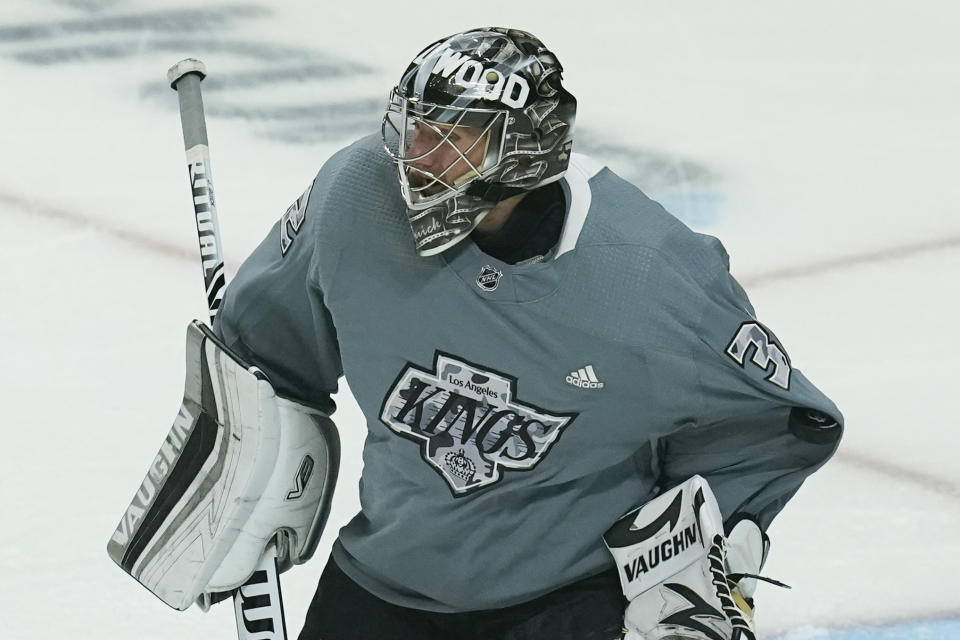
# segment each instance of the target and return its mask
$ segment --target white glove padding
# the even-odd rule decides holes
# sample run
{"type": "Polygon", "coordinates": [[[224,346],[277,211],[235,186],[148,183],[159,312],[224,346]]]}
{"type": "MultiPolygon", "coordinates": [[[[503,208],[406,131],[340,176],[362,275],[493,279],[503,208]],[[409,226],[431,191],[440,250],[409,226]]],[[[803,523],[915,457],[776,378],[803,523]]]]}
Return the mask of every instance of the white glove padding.
{"type": "Polygon", "coordinates": [[[195,321],[188,326],[186,383],[183,404],[171,430],[107,546],[108,553],[117,564],[172,608],[184,610],[197,599],[210,603],[209,595],[238,588],[251,576],[266,546],[279,534],[278,554],[281,567],[304,562],[313,555],[327,517],[339,465],[339,439],[332,422],[323,413],[277,396],[261,371],[239,361],[204,324],[195,321]]]}
{"type": "MultiPolygon", "coordinates": [[[[753,576],[759,573],[766,559],[769,548],[769,539],[754,521],[749,519],[742,519],[734,526],[727,537],[728,545],[726,561],[728,576],[736,585],[732,588],[735,598],[739,595],[748,601],[754,595],[757,581],[753,576]]],[[[788,586],[765,577],[764,580],[783,587],[788,586]]]]}
{"type": "MultiPolygon", "coordinates": [[[[697,475],[618,520],[603,537],[617,565],[624,593],[629,601],[624,618],[625,640],[756,640],[751,617],[738,606],[731,591],[726,563],[728,543],[724,535],[722,518],[715,498],[706,481],[697,475]]],[[[737,554],[739,564],[746,569],[750,552],[737,554]]],[[[759,560],[741,573],[754,573],[760,567],[759,560]]],[[[744,533],[752,522],[744,519],[744,533]]]]}

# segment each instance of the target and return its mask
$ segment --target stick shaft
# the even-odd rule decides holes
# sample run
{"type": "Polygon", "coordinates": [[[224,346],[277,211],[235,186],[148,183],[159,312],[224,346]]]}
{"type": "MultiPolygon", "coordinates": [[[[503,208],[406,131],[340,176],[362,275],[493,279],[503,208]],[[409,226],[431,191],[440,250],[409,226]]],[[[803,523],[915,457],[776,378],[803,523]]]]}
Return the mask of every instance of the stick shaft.
{"type": "Polygon", "coordinates": [[[210,157],[200,83],[203,77],[198,71],[188,72],[170,82],[178,94],[182,128],[203,271],[206,296],[211,322],[215,319],[221,303],[226,282],[220,240],[220,234],[213,183],[210,157]]]}
{"type": "Polygon", "coordinates": [[[234,592],[234,609],[239,640],[286,640],[286,629],[279,575],[277,568],[277,555],[275,546],[271,543],[262,555],[256,570],[248,581],[234,592]]]}

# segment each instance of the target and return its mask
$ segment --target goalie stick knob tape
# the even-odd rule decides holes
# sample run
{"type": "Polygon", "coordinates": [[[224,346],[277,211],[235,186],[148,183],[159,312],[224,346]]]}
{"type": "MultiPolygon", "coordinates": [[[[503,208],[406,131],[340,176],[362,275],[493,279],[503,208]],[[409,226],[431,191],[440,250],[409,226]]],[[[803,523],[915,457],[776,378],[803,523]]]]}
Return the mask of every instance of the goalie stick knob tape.
{"type": "Polygon", "coordinates": [[[177,90],[177,84],[181,78],[188,74],[193,73],[198,74],[201,80],[205,78],[207,74],[205,64],[201,61],[194,58],[187,58],[177,63],[170,68],[167,73],[167,79],[173,89],[177,90]]]}

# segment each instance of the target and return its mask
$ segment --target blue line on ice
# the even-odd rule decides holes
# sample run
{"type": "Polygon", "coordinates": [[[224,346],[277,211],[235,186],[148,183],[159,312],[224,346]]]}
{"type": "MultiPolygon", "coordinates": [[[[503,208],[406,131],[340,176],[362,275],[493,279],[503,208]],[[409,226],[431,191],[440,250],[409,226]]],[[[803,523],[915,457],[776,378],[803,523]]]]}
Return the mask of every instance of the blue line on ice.
{"type": "Polygon", "coordinates": [[[795,631],[777,636],[774,640],[960,640],[960,619],[951,619],[903,623],[887,626],[869,626],[838,630],[828,630],[824,629],[795,631]]]}

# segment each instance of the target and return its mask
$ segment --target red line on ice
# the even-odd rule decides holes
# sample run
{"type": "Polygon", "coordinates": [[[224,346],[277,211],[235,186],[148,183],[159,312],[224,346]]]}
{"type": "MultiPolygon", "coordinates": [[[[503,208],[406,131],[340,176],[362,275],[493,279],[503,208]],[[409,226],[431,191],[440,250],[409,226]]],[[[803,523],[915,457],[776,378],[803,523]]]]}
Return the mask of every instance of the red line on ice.
{"type": "Polygon", "coordinates": [[[750,274],[738,279],[745,288],[754,288],[791,279],[813,276],[858,266],[898,260],[929,252],[956,248],[960,248],[960,237],[947,237],[941,239],[889,247],[863,253],[844,255],[818,262],[780,269],[776,269],[755,274],[750,274]]]}
{"type": "Polygon", "coordinates": [[[27,198],[0,191],[0,205],[7,205],[30,216],[42,218],[60,223],[65,223],[75,228],[89,228],[130,245],[139,246],[161,256],[188,259],[199,261],[198,249],[191,250],[172,244],[167,243],[147,235],[116,224],[110,221],[102,220],[77,212],[50,205],[33,198],[27,198]]]}
{"type": "Polygon", "coordinates": [[[954,498],[960,499],[960,487],[948,480],[898,465],[888,461],[874,458],[846,450],[842,448],[836,454],[836,459],[845,465],[884,475],[898,480],[907,482],[932,492],[954,498]]]}

